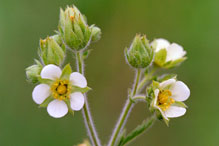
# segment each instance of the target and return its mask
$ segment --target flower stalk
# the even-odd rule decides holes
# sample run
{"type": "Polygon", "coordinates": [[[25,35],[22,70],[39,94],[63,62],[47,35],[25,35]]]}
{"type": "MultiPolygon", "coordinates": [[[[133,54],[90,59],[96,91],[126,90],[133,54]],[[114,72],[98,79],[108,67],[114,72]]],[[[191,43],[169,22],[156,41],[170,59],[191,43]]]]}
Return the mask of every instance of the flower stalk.
{"type": "MultiPolygon", "coordinates": [[[[92,145],[97,146],[101,146],[101,144],[96,131],[92,118],[91,113],[89,109],[89,107],[86,95],[85,96],[85,102],[84,106],[82,110],[82,112],[84,119],[85,123],[89,136],[90,139],[92,143],[92,145]]],[[[76,57],[77,67],[77,71],[82,74],[84,74],[83,61],[81,54],[81,52],[76,52],[76,57]]]]}
{"type": "Polygon", "coordinates": [[[141,69],[138,69],[136,73],[136,77],[133,89],[131,95],[128,96],[130,96],[127,100],[120,117],[117,123],[110,140],[108,144],[108,146],[114,146],[114,145],[116,142],[118,136],[126,122],[126,120],[128,117],[134,104],[130,99],[131,97],[131,99],[135,96],[138,86],[141,74],[141,69]]]}

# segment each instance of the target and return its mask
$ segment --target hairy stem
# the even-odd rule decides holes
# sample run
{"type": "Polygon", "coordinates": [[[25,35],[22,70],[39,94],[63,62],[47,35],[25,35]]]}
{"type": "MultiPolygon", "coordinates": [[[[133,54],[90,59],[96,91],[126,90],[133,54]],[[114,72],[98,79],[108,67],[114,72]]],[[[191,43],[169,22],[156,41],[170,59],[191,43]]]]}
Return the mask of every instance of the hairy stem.
{"type": "Polygon", "coordinates": [[[157,67],[154,67],[151,71],[150,73],[146,74],[142,80],[140,82],[138,88],[136,92],[138,93],[141,92],[141,91],[148,81],[149,80],[152,78],[157,69],[157,67]]]}
{"type": "MultiPolygon", "coordinates": [[[[101,144],[96,131],[92,118],[89,108],[89,107],[87,99],[86,94],[84,94],[85,99],[85,103],[83,109],[82,108],[82,112],[84,119],[85,123],[88,133],[90,139],[92,143],[92,146],[101,146],[101,144]]],[[[81,53],[80,52],[76,52],[77,69],[78,72],[82,74],[84,74],[84,70],[83,65],[84,67],[83,61],[81,55],[81,53]]]]}
{"type": "Polygon", "coordinates": [[[140,79],[141,71],[139,68],[136,73],[136,77],[134,85],[132,92],[130,96],[132,96],[127,99],[127,100],[119,119],[113,132],[110,140],[108,144],[108,146],[114,146],[116,142],[118,136],[122,129],[122,128],[126,122],[125,122],[128,117],[129,114],[132,108],[133,104],[133,102],[129,99],[132,98],[134,96],[135,96],[138,86],[139,81],[140,79]]]}

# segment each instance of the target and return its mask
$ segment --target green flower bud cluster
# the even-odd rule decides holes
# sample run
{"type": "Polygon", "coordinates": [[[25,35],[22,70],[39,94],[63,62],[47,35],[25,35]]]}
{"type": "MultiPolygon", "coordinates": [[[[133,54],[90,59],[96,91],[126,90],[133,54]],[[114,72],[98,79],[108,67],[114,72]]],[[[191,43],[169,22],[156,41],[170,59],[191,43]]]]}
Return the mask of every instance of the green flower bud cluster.
{"type": "Polygon", "coordinates": [[[130,48],[125,50],[125,54],[127,61],[132,67],[137,68],[144,68],[148,67],[151,63],[153,59],[154,53],[154,52],[150,45],[148,40],[147,39],[145,35],[142,36],[137,34],[134,39],[132,43],[130,48]]]}
{"type": "Polygon", "coordinates": [[[58,27],[58,31],[56,31],[56,34],[52,36],[48,36],[48,37],[44,39],[40,39],[38,54],[40,59],[33,65],[27,68],[26,71],[27,78],[29,82],[36,83],[39,81],[39,76],[40,72],[45,65],[52,64],[59,66],[62,66],[66,57],[66,49],[70,49],[74,51],[81,51],[82,54],[84,59],[88,57],[90,50],[84,50],[87,49],[91,42],[95,42],[99,40],[101,37],[101,29],[97,27],[94,25],[89,26],[87,23],[86,17],[74,6],[72,7],[67,7],[65,10],[61,9],[60,12],[60,18],[58,27]]]}
{"type": "Polygon", "coordinates": [[[56,35],[53,36],[45,38],[47,39],[42,40],[41,38],[40,43],[39,55],[42,60],[44,64],[44,65],[51,64],[55,64],[60,66],[63,62],[65,57],[65,51],[66,51],[65,47],[62,42],[60,36],[56,35]]]}
{"type": "Polygon", "coordinates": [[[65,11],[61,9],[60,12],[59,31],[62,38],[68,48],[77,51],[84,49],[86,49],[89,44],[93,41],[96,41],[100,39],[101,31],[98,27],[96,27],[93,25],[90,26],[87,24],[85,16],[81,14],[81,12],[74,6],[72,7],[67,7],[65,11]]]}

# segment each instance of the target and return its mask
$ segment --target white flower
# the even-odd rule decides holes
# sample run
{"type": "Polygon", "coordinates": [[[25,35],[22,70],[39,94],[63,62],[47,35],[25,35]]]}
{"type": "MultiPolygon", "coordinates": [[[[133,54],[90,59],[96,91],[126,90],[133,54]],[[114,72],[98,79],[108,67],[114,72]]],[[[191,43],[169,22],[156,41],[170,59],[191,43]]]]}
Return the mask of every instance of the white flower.
{"type": "Polygon", "coordinates": [[[60,118],[64,116],[68,113],[68,110],[78,111],[78,110],[82,109],[83,106],[85,101],[84,102],[84,97],[82,93],[72,89],[74,89],[74,87],[82,88],[86,88],[87,86],[87,82],[85,77],[81,74],[77,72],[75,72],[71,73],[71,71],[70,66],[68,66],[62,70],[57,66],[52,64],[50,64],[45,66],[42,70],[40,75],[42,79],[49,82],[48,84],[44,83],[37,85],[34,89],[32,93],[33,100],[38,104],[42,104],[48,100],[49,102],[47,108],[49,115],[55,118],[60,118]]]}
{"type": "Polygon", "coordinates": [[[164,81],[161,83],[159,83],[159,87],[156,89],[154,91],[155,98],[154,99],[152,102],[152,107],[159,110],[165,122],[169,122],[169,118],[179,117],[185,114],[186,112],[185,104],[181,101],[184,101],[188,99],[190,95],[190,91],[188,87],[181,81],[177,81],[174,79],[170,79],[165,81],[164,81]]]}
{"type": "Polygon", "coordinates": [[[156,43],[155,52],[159,52],[162,49],[166,49],[167,53],[166,60],[166,62],[171,61],[173,61],[181,58],[185,56],[186,55],[186,51],[184,51],[183,47],[175,43],[170,44],[167,40],[161,38],[159,39],[154,40],[156,41],[156,43]]]}
{"type": "Polygon", "coordinates": [[[183,48],[183,47],[175,43],[172,43],[172,44],[168,41],[164,39],[160,38],[155,40],[151,43],[151,44],[154,49],[155,47],[155,63],[159,65],[160,66],[165,66],[166,64],[166,68],[172,67],[180,63],[186,59],[185,57],[186,53],[186,52],[183,48]],[[168,63],[168,67],[167,65],[166,63],[168,63]]]}

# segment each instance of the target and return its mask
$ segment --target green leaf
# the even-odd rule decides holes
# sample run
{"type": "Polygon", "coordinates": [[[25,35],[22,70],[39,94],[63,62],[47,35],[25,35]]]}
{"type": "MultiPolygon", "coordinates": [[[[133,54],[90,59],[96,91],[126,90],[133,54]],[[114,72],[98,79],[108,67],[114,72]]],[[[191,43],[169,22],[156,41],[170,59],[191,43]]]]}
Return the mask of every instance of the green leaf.
{"type": "Polygon", "coordinates": [[[61,77],[59,78],[64,79],[69,79],[70,75],[72,72],[70,64],[67,64],[62,71],[61,77]]]}
{"type": "Polygon", "coordinates": [[[117,139],[116,146],[123,146],[123,144],[122,144],[124,140],[126,132],[126,129],[124,129],[119,135],[117,139]]]}
{"type": "Polygon", "coordinates": [[[140,125],[139,125],[125,137],[122,141],[119,146],[122,146],[128,143],[133,140],[137,137],[144,133],[145,131],[151,127],[156,119],[155,115],[154,117],[153,115],[151,118],[145,121],[142,121],[144,122],[140,125]]]}
{"type": "Polygon", "coordinates": [[[81,88],[73,85],[72,88],[72,92],[78,92],[85,93],[89,91],[90,90],[92,89],[89,87],[81,88]]]}
{"type": "Polygon", "coordinates": [[[55,99],[51,96],[49,96],[49,97],[45,99],[43,103],[38,106],[42,108],[43,107],[47,107],[49,103],[53,100],[55,99]]]}

